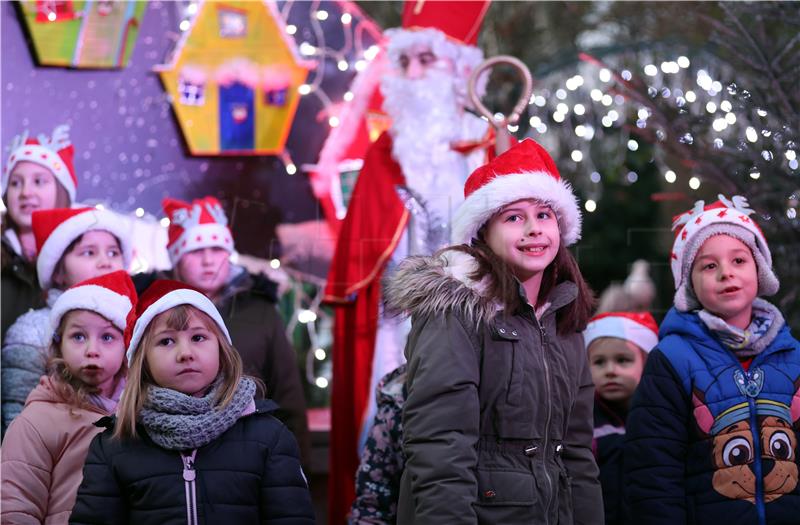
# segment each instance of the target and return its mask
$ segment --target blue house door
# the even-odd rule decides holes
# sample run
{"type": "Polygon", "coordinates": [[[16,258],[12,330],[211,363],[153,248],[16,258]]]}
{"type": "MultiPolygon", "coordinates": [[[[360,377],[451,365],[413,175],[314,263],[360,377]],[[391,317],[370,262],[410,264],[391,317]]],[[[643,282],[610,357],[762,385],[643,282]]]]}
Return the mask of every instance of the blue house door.
{"type": "Polygon", "coordinates": [[[229,86],[220,86],[219,90],[220,128],[221,151],[246,150],[254,150],[254,116],[253,89],[239,82],[235,82],[229,86]]]}

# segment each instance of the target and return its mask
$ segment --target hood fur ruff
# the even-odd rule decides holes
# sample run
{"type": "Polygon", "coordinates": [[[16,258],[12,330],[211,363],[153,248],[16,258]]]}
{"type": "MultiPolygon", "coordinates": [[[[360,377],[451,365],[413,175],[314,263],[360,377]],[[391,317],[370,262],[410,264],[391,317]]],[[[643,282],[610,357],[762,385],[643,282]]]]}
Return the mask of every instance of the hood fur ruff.
{"type": "Polygon", "coordinates": [[[423,256],[415,256],[405,259],[384,283],[384,294],[387,310],[393,314],[422,316],[441,315],[451,311],[471,323],[488,322],[502,309],[502,305],[487,296],[489,275],[478,282],[468,277],[477,270],[478,264],[474,257],[462,251],[447,249],[431,257],[423,256]]]}

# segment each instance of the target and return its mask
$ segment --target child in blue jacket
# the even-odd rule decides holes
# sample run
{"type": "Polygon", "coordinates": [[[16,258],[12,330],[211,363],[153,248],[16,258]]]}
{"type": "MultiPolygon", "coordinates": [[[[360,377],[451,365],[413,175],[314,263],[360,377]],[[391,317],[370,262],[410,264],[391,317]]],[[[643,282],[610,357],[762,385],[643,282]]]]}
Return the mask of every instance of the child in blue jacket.
{"type": "Polygon", "coordinates": [[[720,200],[706,207],[702,201],[675,219],[676,236],[671,255],[671,267],[676,286],[674,305],[661,324],[659,345],[650,354],[628,418],[624,466],[631,521],[637,524],[797,524],[800,520],[797,449],[800,408],[800,345],[790,332],[779,309],[759,297],[776,294],[780,285],[772,269],[771,253],[762,232],[752,218],[746,199],[737,196],[729,200],[720,195],[720,200]]]}

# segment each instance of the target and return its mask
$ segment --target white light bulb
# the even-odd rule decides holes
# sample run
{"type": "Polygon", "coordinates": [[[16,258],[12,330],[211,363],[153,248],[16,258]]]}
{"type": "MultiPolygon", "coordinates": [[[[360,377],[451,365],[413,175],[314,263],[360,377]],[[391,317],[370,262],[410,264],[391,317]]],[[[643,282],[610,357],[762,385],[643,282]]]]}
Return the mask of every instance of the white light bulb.
{"type": "Polygon", "coordinates": [[[590,213],[595,211],[597,207],[597,205],[595,201],[591,199],[589,199],[585,202],[584,206],[587,212],[591,212],[590,213]]]}

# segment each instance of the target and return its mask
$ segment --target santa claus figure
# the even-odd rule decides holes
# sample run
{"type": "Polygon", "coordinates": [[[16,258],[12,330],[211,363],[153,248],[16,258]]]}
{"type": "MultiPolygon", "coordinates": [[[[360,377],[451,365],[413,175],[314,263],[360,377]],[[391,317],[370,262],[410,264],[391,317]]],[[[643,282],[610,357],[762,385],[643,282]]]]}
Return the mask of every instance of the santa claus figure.
{"type": "Polygon", "coordinates": [[[407,255],[429,254],[450,243],[450,218],[463,199],[462,187],[469,174],[485,161],[488,124],[465,109],[469,74],[483,61],[483,53],[474,45],[489,2],[408,1],[404,7],[402,27],[385,31],[390,67],[380,82],[385,112],[392,118],[392,126],[368,149],[340,231],[326,289],[326,301],[337,305],[334,332],[331,455],[331,471],[329,481],[330,523],[342,523],[353,497],[353,477],[359,461],[358,450],[374,411],[374,388],[380,378],[404,362],[403,350],[410,323],[384,314],[380,305],[380,279],[407,255]]]}

